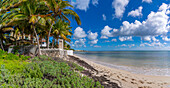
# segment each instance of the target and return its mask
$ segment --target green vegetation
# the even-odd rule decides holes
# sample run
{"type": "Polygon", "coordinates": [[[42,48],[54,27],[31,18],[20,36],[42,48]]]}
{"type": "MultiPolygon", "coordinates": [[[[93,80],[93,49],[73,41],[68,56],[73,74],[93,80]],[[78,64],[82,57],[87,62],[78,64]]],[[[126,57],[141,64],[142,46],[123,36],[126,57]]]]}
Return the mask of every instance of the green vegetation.
{"type": "Polygon", "coordinates": [[[8,54],[5,52],[0,52],[1,56],[2,55],[0,59],[0,87],[7,88],[7,87],[10,88],[34,88],[102,88],[101,84],[98,82],[96,82],[92,79],[86,76],[81,76],[80,72],[84,70],[83,68],[74,63],[72,63],[73,67],[70,67],[66,62],[62,61],[58,61],[58,62],[54,60],[53,59],[43,55],[39,57],[36,57],[30,61],[25,59],[22,59],[23,56],[18,56],[14,54],[8,54]],[[15,58],[11,59],[7,58],[5,58],[10,56],[15,56],[15,58]]]}
{"type": "Polygon", "coordinates": [[[0,49],[0,58],[6,60],[27,60],[27,59],[31,57],[29,56],[19,55],[18,53],[14,54],[10,53],[7,53],[7,52],[0,49]]]}
{"type": "Polygon", "coordinates": [[[12,73],[10,74],[19,73],[23,72],[23,68],[24,69],[26,64],[27,64],[29,63],[25,61],[13,60],[6,60],[0,59],[0,66],[6,66],[4,67],[10,71],[12,73]]]}
{"type": "Polygon", "coordinates": [[[74,63],[72,63],[74,70],[83,71],[84,69],[85,68],[81,67],[78,65],[74,63]]]}
{"type": "Polygon", "coordinates": [[[3,48],[9,47],[9,45],[22,45],[29,44],[38,45],[39,55],[41,54],[40,48],[40,44],[43,44],[42,39],[45,39],[47,44],[46,48],[53,47],[58,47],[58,39],[63,39],[67,42],[64,43],[65,49],[70,49],[70,45],[66,43],[71,41],[70,40],[72,34],[71,32],[71,28],[70,23],[71,23],[70,19],[72,19],[76,21],[78,25],[82,25],[80,19],[78,15],[73,9],[74,8],[70,3],[69,1],[65,0],[0,0],[0,27],[0,47],[2,50],[6,50],[3,48]],[[49,37],[53,37],[53,40],[50,45],[49,37]],[[30,35],[30,39],[24,37],[24,35],[30,35]],[[35,39],[37,40],[35,42],[34,38],[35,39]]]}

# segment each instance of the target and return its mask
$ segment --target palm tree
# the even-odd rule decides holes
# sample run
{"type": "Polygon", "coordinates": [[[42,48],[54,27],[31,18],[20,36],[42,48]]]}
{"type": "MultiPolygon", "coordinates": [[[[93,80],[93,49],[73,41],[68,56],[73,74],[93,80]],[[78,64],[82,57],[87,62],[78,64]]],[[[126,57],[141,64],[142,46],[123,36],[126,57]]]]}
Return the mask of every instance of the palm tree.
{"type": "Polygon", "coordinates": [[[47,25],[46,24],[47,28],[47,29],[46,28],[48,35],[47,38],[47,48],[49,48],[49,40],[51,32],[52,29],[54,24],[55,24],[55,20],[54,22],[55,19],[51,17],[46,17],[47,25]],[[47,30],[49,28],[51,29],[49,30],[47,30]]]}
{"type": "Polygon", "coordinates": [[[4,32],[9,30],[13,30],[12,26],[5,25],[7,24],[8,21],[9,23],[9,19],[7,20],[5,20],[6,16],[9,16],[5,13],[8,11],[12,8],[14,9],[14,8],[18,7],[19,4],[23,2],[23,0],[0,0],[0,41],[1,49],[4,50],[3,44],[4,46],[3,42],[5,38],[4,33],[4,32]]]}
{"type": "Polygon", "coordinates": [[[1,8],[0,12],[1,14],[6,13],[6,12],[12,10],[10,9],[16,8],[20,5],[22,5],[20,4],[24,2],[28,0],[0,0],[0,10],[1,8]]]}
{"type": "MultiPolygon", "coordinates": [[[[58,20],[56,23],[56,25],[55,23],[52,31],[52,33],[54,38],[58,41],[59,37],[69,42],[72,41],[67,37],[72,35],[71,30],[70,24],[62,20],[58,20]]],[[[54,41],[53,42],[54,44],[54,41]]],[[[58,43],[57,44],[58,46],[58,43]]]]}
{"type": "Polygon", "coordinates": [[[71,35],[70,29],[71,29],[70,25],[70,21],[69,18],[71,18],[75,19],[78,25],[81,25],[81,22],[79,17],[76,12],[68,8],[72,8],[74,7],[70,5],[68,1],[58,0],[0,0],[0,30],[1,36],[0,34],[1,40],[1,47],[3,46],[3,42],[4,38],[2,37],[3,35],[3,31],[6,30],[12,29],[13,27],[18,28],[23,37],[23,33],[32,34],[33,32],[33,36],[35,34],[38,46],[39,54],[40,55],[41,53],[40,48],[39,39],[38,35],[44,36],[39,33],[41,33],[45,31],[49,31],[44,33],[47,34],[48,44],[47,44],[49,48],[49,38],[51,35],[57,39],[58,41],[59,37],[65,39],[66,41],[70,41],[71,40],[67,37],[71,35]]]}
{"type": "Polygon", "coordinates": [[[37,30],[36,25],[40,24],[41,26],[45,26],[46,23],[44,22],[46,22],[44,18],[43,18],[44,12],[40,11],[43,9],[41,8],[40,10],[40,8],[42,4],[39,2],[41,0],[28,0],[24,2],[23,1],[22,5],[19,6],[20,9],[19,10],[15,10],[15,13],[12,13],[16,15],[12,16],[12,18],[10,22],[9,21],[8,25],[21,25],[16,23],[20,22],[18,21],[22,22],[20,21],[25,21],[29,23],[31,25],[31,29],[33,30],[36,37],[37,42],[38,46],[39,55],[41,55],[39,40],[37,30]],[[43,15],[41,15],[42,13],[43,15]]]}
{"type": "MultiPolygon", "coordinates": [[[[79,17],[77,13],[72,10],[70,9],[72,8],[74,7],[68,3],[70,2],[66,1],[60,0],[44,0],[44,1],[46,5],[49,9],[51,12],[52,10],[52,14],[51,15],[55,18],[54,21],[57,21],[59,19],[64,19],[64,20],[69,22],[70,24],[70,20],[66,17],[70,17],[70,16],[74,19],[75,19],[78,25],[81,25],[81,22],[79,17]],[[67,8],[71,8],[69,9],[67,8]]],[[[52,26],[55,24],[53,23],[52,23],[48,34],[48,38],[47,43],[48,41],[47,46],[48,49],[49,47],[49,39],[52,28],[52,26]]]]}

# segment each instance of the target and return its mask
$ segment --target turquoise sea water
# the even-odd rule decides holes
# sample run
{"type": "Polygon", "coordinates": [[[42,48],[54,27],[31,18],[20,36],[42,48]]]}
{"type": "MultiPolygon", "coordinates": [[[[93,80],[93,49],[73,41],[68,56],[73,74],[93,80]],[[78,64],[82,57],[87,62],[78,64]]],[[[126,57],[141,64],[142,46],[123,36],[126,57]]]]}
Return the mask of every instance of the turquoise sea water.
{"type": "Polygon", "coordinates": [[[132,72],[133,73],[149,75],[170,76],[170,51],[91,51],[87,52],[74,52],[74,54],[78,56],[83,58],[88,59],[97,63],[114,68],[115,68],[132,72]]]}

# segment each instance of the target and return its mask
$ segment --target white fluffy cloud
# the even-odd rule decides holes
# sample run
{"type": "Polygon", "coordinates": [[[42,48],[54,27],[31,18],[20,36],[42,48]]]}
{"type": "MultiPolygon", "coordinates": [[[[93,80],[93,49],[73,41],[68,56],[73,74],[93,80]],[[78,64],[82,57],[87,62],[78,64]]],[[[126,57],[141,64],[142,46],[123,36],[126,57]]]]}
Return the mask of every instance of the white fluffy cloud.
{"type": "Polygon", "coordinates": [[[142,16],[143,15],[142,12],[143,7],[141,5],[139,8],[128,13],[128,16],[137,17],[138,16],[142,16]]]}
{"type": "Polygon", "coordinates": [[[124,37],[119,37],[119,39],[121,42],[126,41],[133,41],[132,36],[126,36],[124,37]]]}
{"type": "Polygon", "coordinates": [[[83,29],[84,28],[78,27],[74,30],[74,35],[73,33],[74,39],[78,39],[85,38],[87,35],[83,29]]]}
{"type": "Polygon", "coordinates": [[[95,6],[97,6],[99,4],[98,1],[99,0],[92,0],[92,4],[95,6]]]}
{"type": "Polygon", "coordinates": [[[97,36],[98,38],[98,33],[97,32],[93,33],[90,31],[88,31],[88,36],[83,29],[84,28],[78,27],[74,30],[74,34],[73,35],[74,39],[76,39],[75,43],[71,45],[74,47],[74,46],[77,47],[83,47],[81,46],[86,47],[85,42],[86,42],[86,38],[85,40],[86,36],[89,40],[88,43],[92,45],[97,44],[98,41],[97,36]]]}
{"type": "Polygon", "coordinates": [[[99,0],[71,0],[71,4],[77,9],[78,9],[82,10],[87,11],[87,10],[89,7],[90,2],[92,2],[93,5],[96,6],[99,4],[98,1],[99,0]]]}
{"type": "Polygon", "coordinates": [[[74,46],[79,47],[86,47],[85,43],[86,41],[86,39],[78,39],[80,40],[76,40],[74,44],[74,46]]]}
{"type": "Polygon", "coordinates": [[[159,42],[155,42],[151,43],[143,43],[139,45],[144,47],[145,46],[164,46],[165,44],[166,43],[163,44],[159,42]]]}
{"type": "Polygon", "coordinates": [[[96,45],[93,47],[97,48],[101,48],[101,46],[96,45]]]}
{"type": "Polygon", "coordinates": [[[168,36],[164,36],[163,35],[162,40],[166,41],[170,41],[170,38],[166,37],[168,36]]]}
{"type": "Polygon", "coordinates": [[[145,41],[150,41],[151,43],[151,36],[144,36],[140,38],[145,41]]]}
{"type": "Polygon", "coordinates": [[[78,9],[82,10],[87,11],[88,7],[89,9],[90,0],[76,0],[76,2],[72,1],[71,2],[72,5],[77,9],[78,9]]]}
{"type": "Polygon", "coordinates": [[[98,33],[97,32],[93,33],[90,31],[88,33],[88,37],[87,35],[88,39],[93,40],[97,39],[98,35],[98,33]]]}
{"type": "Polygon", "coordinates": [[[163,35],[167,35],[168,31],[170,31],[169,27],[170,29],[169,23],[170,23],[168,13],[167,15],[167,11],[170,9],[170,5],[165,4],[163,3],[160,7],[158,11],[157,12],[153,12],[153,11],[150,13],[145,21],[141,22],[137,20],[136,19],[134,23],[129,23],[128,21],[124,21],[122,26],[120,26],[120,29],[114,29],[107,26],[106,25],[102,31],[101,30],[101,35],[107,37],[124,36],[135,36],[140,37],[145,40],[149,41],[153,40],[152,37],[163,35]]]}
{"type": "Polygon", "coordinates": [[[142,2],[151,3],[152,3],[152,0],[142,0],[142,2]]]}
{"type": "Polygon", "coordinates": [[[102,36],[99,38],[104,39],[108,39],[108,37],[106,36],[102,36]]]}
{"type": "Polygon", "coordinates": [[[89,41],[90,42],[88,43],[92,45],[97,44],[98,40],[99,39],[97,39],[89,41]]]}
{"type": "Polygon", "coordinates": [[[102,28],[101,34],[101,36],[102,34],[101,39],[108,39],[108,37],[112,37],[112,34],[109,32],[113,29],[108,26],[105,26],[103,30],[102,28]]]}
{"type": "Polygon", "coordinates": [[[106,17],[104,13],[102,16],[104,21],[106,21],[106,17]]]}
{"type": "Polygon", "coordinates": [[[115,10],[115,15],[118,19],[119,18],[123,17],[123,14],[125,10],[125,7],[128,5],[129,1],[130,0],[113,0],[112,5],[112,6],[115,10]]]}
{"type": "Polygon", "coordinates": [[[125,44],[121,44],[123,45],[119,45],[116,47],[126,47],[128,45],[125,44]]]}
{"type": "Polygon", "coordinates": [[[160,40],[156,39],[153,35],[152,39],[154,42],[158,42],[160,40]]]}
{"type": "Polygon", "coordinates": [[[123,26],[121,26],[121,28],[119,32],[119,34],[123,35],[127,35],[142,36],[147,36],[151,35],[154,36],[164,34],[166,34],[168,31],[166,27],[167,27],[166,25],[168,24],[168,20],[169,18],[165,13],[161,12],[151,12],[148,16],[147,20],[142,22],[142,23],[136,20],[134,23],[130,23],[126,21],[123,22],[123,26]]]}
{"type": "Polygon", "coordinates": [[[112,39],[111,41],[117,42],[117,39],[112,39]]]}
{"type": "Polygon", "coordinates": [[[152,42],[150,41],[158,42],[159,40],[154,37],[156,36],[145,36],[141,37],[141,40],[147,41],[152,42]]]}
{"type": "Polygon", "coordinates": [[[87,36],[90,41],[89,40],[89,44],[93,44],[91,45],[96,44],[97,44],[98,41],[97,36],[98,38],[98,33],[97,32],[93,33],[90,31],[88,32],[88,36],[87,36]]]}
{"type": "Polygon", "coordinates": [[[163,3],[162,4],[159,8],[159,11],[161,11],[165,13],[166,14],[170,14],[169,12],[170,6],[170,5],[163,3]]]}
{"type": "Polygon", "coordinates": [[[117,47],[129,47],[130,48],[135,46],[135,44],[131,44],[127,45],[125,44],[121,44],[123,45],[114,46],[117,47]]]}
{"type": "Polygon", "coordinates": [[[136,45],[134,44],[130,44],[129,46],[128,44],[129,48],[130,48],[136,45]]]}

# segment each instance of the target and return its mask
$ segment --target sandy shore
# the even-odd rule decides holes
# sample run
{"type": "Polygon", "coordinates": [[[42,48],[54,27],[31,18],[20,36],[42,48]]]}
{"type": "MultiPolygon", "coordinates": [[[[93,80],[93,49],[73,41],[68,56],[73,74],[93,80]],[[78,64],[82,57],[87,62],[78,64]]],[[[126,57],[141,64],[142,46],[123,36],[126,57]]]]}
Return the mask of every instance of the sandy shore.
{"type": "Polygon", "coordinates": [[[74,57],[80,58],[79,59],[84,61],[90,65],[94,68],[99,71],[96,75],[103,75],[109,80],[112,82],[113,82],[117,83],[120,87],[125,88],[170,88],[170,77],[162,76],[150,76],[138,74],[131,73],[126,71],[117,69],[104,66],[91,61],[84,58],[79,57],[74,55],[74,57]]]}

